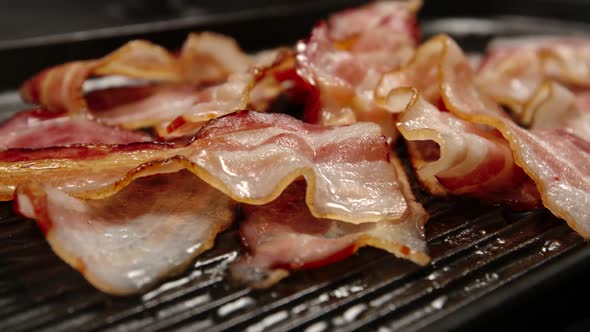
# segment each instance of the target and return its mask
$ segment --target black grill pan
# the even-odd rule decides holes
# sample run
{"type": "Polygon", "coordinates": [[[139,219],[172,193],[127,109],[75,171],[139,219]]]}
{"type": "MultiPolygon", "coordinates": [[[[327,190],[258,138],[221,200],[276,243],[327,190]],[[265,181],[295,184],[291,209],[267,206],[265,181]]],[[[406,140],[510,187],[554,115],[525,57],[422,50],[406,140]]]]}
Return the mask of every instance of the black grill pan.
{"type": "MultiPolygon", "coordinates": [[[[590,254],[590,245],[547,211],[515,213],[499,207],[485,206],[469,200],[442,200],[429,197],[416,188],[418,196],[432,216],[425,228],[433,263],[423,268],[375,249],[366,248],[346,260],[316,270],[300,271],[268,290],[257,291],[230,285],[225,278],[226,268],[241,252],[236,232],[233,228],[218,237],[214,249],[202,255],[188,271],[163,282],[156,288],[140,296],[128,297],[113,297],[95,290],[77,273],[54,255],[34,223],[13,215],[10,203],[0,203],[0,331],[158,331],[167,330],[190,331],[274,331],[303,330],[307,331],[354,330],[402,331],[483,330],[509,324],[521,326],[511,320],[519,310],[526,311],[527,306],[537,308],[527,300],[550,289],[567,289],[565,283],[586,272],[590,254]]],[[[470,52],[480,52],[490,38],[500,35],[516,35],[542,32],[583,31],[586,25],[550,24],[543,20],[513,17],[444,19],[429,17],[422,22],[425,36],[448,31],[470,52]]],[[[116,45],[123,40],[119,34],[95,37],[79,41],[67,40],[41,45],[23,45],[0,52],[0,60],[14,59],[16,54],[28,54],[27,59],[35,58],[38,48],[51,53],[49,60],[64,61],[76,57],[76,53],[63,53],[63,45],[85,57],[94,52],[105,53],[104,47],[116,45]]],[[[274,46],[285,41],[281,36],[267,32],[286,23],[284,15],[242,19],[227,24],[238,31],[242,25],[241,41],[249,49],[274,46]],[[264,22],[267,35],[261,39],[244,31],[264,22]]],[[[174,27],[174,23],[165,29],[131,30],[123,34],[126,38],[149,37],[161,42],[167,36],[178,42],[191,29],[204,29],[202,25],[174,27]]],[[[0,108],[4,116],[24,106],[18,103],[15,90],[0,93],[0,108]]],[[[287,22],[293,23],[288,40],[304,37],[311,26],[311,20],[298,20],[294,14],[287,22]]],[[[6,79],[13,90],[23,73],[16,73],[6,79]]],[[[35,72],[40,61],[25,70],[35,72]]],[[[313,17],[327,14],[325,7],[313,17]]],[[[537,322],[544,322],[542,317],[536,317],[537,322]]],[[[221,28],[221,22],[211,28],[221,28]]],[[[5,67],[11,64],[0,61],[5,67]]]]}

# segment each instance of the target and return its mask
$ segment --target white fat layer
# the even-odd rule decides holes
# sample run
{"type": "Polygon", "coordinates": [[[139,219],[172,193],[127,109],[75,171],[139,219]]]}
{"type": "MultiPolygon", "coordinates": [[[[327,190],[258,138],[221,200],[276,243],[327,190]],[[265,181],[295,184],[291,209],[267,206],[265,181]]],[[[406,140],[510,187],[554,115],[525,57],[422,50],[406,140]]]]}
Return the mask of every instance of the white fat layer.
{"type": "MultiPolygon", "coordinates": [[[[48,211],[52,224],[48,240],[60,257],[82,271],[87,279],[97,287],[110,293],[127,294],[136,292],[152,284],[164,276],[186,265],[209,245],[219,230],[225,228],[232,221],[233,215],[229,198],[206,184],[187,171],[139,179],[117,194],[107,199],[86,201],[73,198],[58,190],[47,189],[48,211]]],[[[19,204],[26,204],[21,208],[25,214],[31,209],[30,202],[19,197],[19,204]]]]}

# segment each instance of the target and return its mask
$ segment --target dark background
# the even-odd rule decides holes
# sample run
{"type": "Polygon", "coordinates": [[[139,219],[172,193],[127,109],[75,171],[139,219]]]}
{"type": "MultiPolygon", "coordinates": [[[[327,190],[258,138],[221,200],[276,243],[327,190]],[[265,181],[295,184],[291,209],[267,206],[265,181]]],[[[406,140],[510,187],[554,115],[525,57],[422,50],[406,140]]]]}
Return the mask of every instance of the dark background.
{"type": "MultiPolygon", "coordinates": [[[[187,32],[196,27],[211,27],[234,36],[244,45],[251,49],[262,47],[281,36],[287,41],[303,37],[315,20],[332,10],[349,5],[359,4],[364,1],[260,0],[255,1],[229,0],[203,1],[191,0],[145,1],[135,0],[120,1],[30,0],[0,2],[0,69],[4,73],[0,83],[0,89],[15,89],[24,78],[46,66],[76,58],[90,57],[105,53],[131,37],[141,35],[168,46],[178,45],[187,32]],[[308,10],[291,21],[286,20],[284,29],[264,32],[255,26],[265,25],[259,21],[248,30],[226,23],[234,19],[240,20],[253,14],[267,11],[272,15],[274,9],[285,7],[297,3],[297,10],[308,10]]],[[[538,289],[493,310],[464,328],[465,330],[578,331],[590,331],[590,310],[587,305],[590,294],[589,278],[590,268],[589,264],[571,273],[554,278],[538,289]]],[[[519,0],[485,1],[427,0],[420,16],[423,21],[444,17],[493,17],[507,15],[525,15],[584,22],[590,22],[590,1],[576,0],[519,0]]],[[[288,17],[291,9],[279,13],[288,17]]]]}
{"type": "MultiPolygon", "coordinates": [[[[338,3],[347,4],[355,1],[305,0],[132,0],[121,1],[107,0],[98,1],[86,0],[54,0],[50,1],[38,0],[21,0],[17,1],[1,1],[0,6],[0,42],[4,41],[113,27],[171,19],[204,16],[214,14],[250,10],[259,10],[265,8],[291,4],[297,5],[325,3],[334,6],[338,3]]],[[[585,0],[515,0],[481,1],[449,0],[442,1],[432,0],[425,0],[425,5],[421,17],[462,16],[489,16],[511,14],[531,15],[581,21],[590,21],[589,9],[590,2],[585,0]]]]}

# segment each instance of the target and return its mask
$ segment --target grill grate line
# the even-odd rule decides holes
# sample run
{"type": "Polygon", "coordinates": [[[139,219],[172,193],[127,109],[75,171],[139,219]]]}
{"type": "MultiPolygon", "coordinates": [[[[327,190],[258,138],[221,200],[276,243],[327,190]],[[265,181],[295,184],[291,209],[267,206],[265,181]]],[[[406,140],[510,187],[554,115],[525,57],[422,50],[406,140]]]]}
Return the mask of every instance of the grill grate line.
{"type": "Polygon", "coordinates": [[[140,303],[116,312],[113,314],[107,314],[107,316],[96,317],[95,320],[86,323],[84,329],[90,331],[101,329],[118,324],[130,319],[139,314],[141,315],[154,310],[160,306],[173,305],[176,301],[180,301],[184,298],[192,296],[201,291],[216,284],[222,283],[223,279],[219,277],[197,283],[187,288],[179,288],[176,292],[169,294],[164,298],[160,299],[154,299],[146,302],[140,303]]]}
{"type": "MultiPolygon", "coordinates": [[[[293,305],[296,301],[301,302],[306,298],[335,287],[343,282],[366,270],[368,266],[358,266],[353,270],[349,270],[344,274],[335,279],[333,279],[323,285],[315,286],[312,292],[305,290],[287,297],[285,301],[273,302],[247,313],[241,315],[230,320],[226,320],[215,326],[208,328],[208,330],[215,331],[220,331],[233,326],[242,325],[257,318],[262,315],[267,315],[279,311],[289,304],[293,305]]],[[[459,232],[475,224],[479,221],[474,218],[466,222],[462,222],[449,229],[444,232],[437,234],[433,234],[432,241],[452,233],[459,232]]],[[[381,256],[374,262],[367,263],[370,266],[379,266],[381,260],[390,258],[389,254],[381,252],[381,256]]],[[[483,216],[490,218],[497,214],[497,210],[483,216]]],[[[451,211],[447,210],[438,214],[438,216],[442,217],[451,211]]],[[[410,273],[403,278],[411,278],[412,274],[410,273]]]]}
{"type": "MultiPolygon", "coordinates": [[[[386,317],[398,317],[403,316],[404,312],[416,312],[415,308],[421,304],[427,303],[431,303],[440,296],[451,291],[453,289],[461,288],[463,284],[474,280],[473,276],[489,273],[493,273],[497,267],[512,263],[516,261],[521,257],[529,252],[534,250],[548,238],[553,238],[556,233],[560,233],[569,230],[559,226],[549,228],[540,235],[534,236],[522,242],[516,242],[515,246],[479,261],[471,262],[472,258],[478,254],[461,257],[458,261],[453,263],[455,266],[451,267],[448,271],[456,271],[461,270],[461,262],[464,262],[465,269],[458,275],[445,280],[435,280],[437,283],[429,283],[423,279],[416,282],[423,282],[425,291],[421,292],[419,291],[405,290],[407,295],[403,297],[404,293],[398,294],[399,298],[395,301],[390,302],[385,308],[374,308],[373,313],[364,318],[355,321],[342,329],[345,331],[351,331],[361,326],[366,326],[386,317]]],[[[414,321],[409,321],[405,324],[398,323],[401,319],[400,317],[393,330],[404,329],[409,325],[414,321]]],[[[409,320],[410,314],[404,317],[409,320]]],[[[425,316],[420,316],[421,320],[425,316]]]]}
{"type": "MultiPolygon", "coordinates": [[[[359,302],[377,293],[382,293],[389,289],[398,287],[398,283],[393,281],[390,276],[390,279],[378,283],[367,289],[330,306],[324,307],[321,313],[319,312],[296,322],[292,321],[281,331],[287,330],[295,328],[300,328],[305,325],[312,324],[320,319],[324,315],[339,309],[348,304],[359,302]]],[[[464,253],[470,251],[474,253],[478,250],[477,246],[493,243],[498,235],[503,232],[515,231],[518,225],[522,226],[530,223],[525,219],[517,222],[509,224],[492,234],[486,235],[474,242],[472,241],[458,251],[452,252],[447,255],[443,255],[438,261],[439,263],[457,256],[457,262],[466,259],[466,256],[458,256],[458,252],[464,253]]],[[[439,269],[438,265],[434,264],[421,269],[418,274],[411,279],[423,280],[423,278],[433,273],[439,269]]],[[[558,226],[555,224],[550,224],[550,226],[558,226]]]]}
{"type": "MultiPolygon", "coordinates": [[[[549,230],[543,234],[535,241],[529,245],[518,248],[517,252],[511,253],[512,257],[503,257],[484,267],[486,269],[474,272],[477,275],[484,276],[480,279],[485,280],[491,270],[494,275],[504,274],[507,271],[511,271],[503,278],[498,277],[489,283],[484,283],[485,287],[473,287],[473,279],[463,278],[457,282],[452,284],[450,289],[446,289],[447,298],[455,296],[466,289],[469,289],[470,297],[469,301],[462,300],[436,312],[432,315],[421,317],[419,321],[409,321],[405,324],[396,324],[400,321],[392,318],[399,314],[393,312],[385,314],[370,324],[374,326],[376,322],[389,320],[394,329],[400,329],[406,331],[418,331],[432,324],[443,316],[458,311],[484,295],[489,294],[493,291],[508,284],[518,278],[535,269],[562,256],[583,248],[586,243],[579,237],[573,239],[558,250],[547,255],[536,255],[543,246],[543,241],[554,238],[556,234],[564,235],[573,233],[568,227],[564,226],[549,230]]],[[[431,303],[432,297],[423,300],[426,304],[431,303]]],[[[441,288],[438,293],[443,293],[441,288]]],[[[366,323],[362,325],[364,326],[370,323],[366,323]]]]}
{"type": "Polygon", "coordinates": [[[92,289],[89,288],[87,292],[83,292],[74,296],[66,293],[62,294],[60,298],[67,298],[63,301],[57,298],[53,301],[39,306],[39,305],[27,310],[23,310],[7,318],[3,318],[1,329],[8,331],[21,331],[34,330],[41,325],[61,318],[60,313],[65,314],[72,311],[76,311],[82,308],[86,308],[98,304],[104,296],[99,293],[92,293],[92,289]],[[80,301],[81,296],[84,300],[80,301]]]}

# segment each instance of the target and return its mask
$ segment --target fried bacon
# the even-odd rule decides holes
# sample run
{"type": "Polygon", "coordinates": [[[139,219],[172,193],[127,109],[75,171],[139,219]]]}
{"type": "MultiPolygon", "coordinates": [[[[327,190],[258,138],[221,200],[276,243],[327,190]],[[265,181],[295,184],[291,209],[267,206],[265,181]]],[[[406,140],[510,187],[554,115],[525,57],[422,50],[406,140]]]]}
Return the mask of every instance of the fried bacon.
{"type": "Polygon", "coordinates": [[[424,239],[423,228],[428,216],[420,204],[416,202],[398,160],[393,160],[409,209],[401,218],[372,223],[352,224],[331,219],[319,219],[313,216],[305,205],[304,198],[305,186],[303,182],[294,182],[273,202],[260,206],[244,206],[243,210],[246,216],[240,227],[242,240],[249,253],[229,267],[233,279],[257,288],[268,287],[287,276],[290,270],[315,268],[341,260],[355,253],[360,247],[367,246],[376,247],[423,265],[429,262],[424,239]]]}
{"type": "Polygon", "coordinates": [[[430,192],[439,195],[455,194],[476,197],[488,202],[508,204],[520,209],[529,208],[538,208],[541,204],[539,195],[534,185],[520,167],[516,166],[509,144],[496,129],[480,126],[460,119],[448,112],[442,112],[419,96],[414,89],[400,88],[389,93],[389,100],[397,99],[395,103],[408,105],[397,124],[397,128],[408,142],[413,165],[417,170],[418,178],[430,192]],[[428,145],[430,141],[436,142],[436,146],[428,145]]]}
{"type": "Polygon", "coordinates": [[[190,34],[178,56],[173,55],[155,45],[140,41],[131,42],[101,59],[67,64],[46,70],[25,83],[21,91],[25,100],[43,105],[55,112],[67,111],[70,116],[85,115],[109,126],[119,126],[127,129],[154,128],[159,137],[166,139],[192,135],[208,120],[251,106],[262,111],[284,90],[282,82],[270,78],[275,68],[283,68],[285,63],[290,63],[288,54],[292,53],[285,49],[264,51],[251,57],[241,51],[234,40],[224,36],[210,33],[190,34]],[[102,84],[91,84],[103,88],[93,89],[84,94],[84,85],[88,78],[98,75],[121,75],[128,80],[127,84],[118,82],[117,86],[104,88],[102,84]],[[129,81],[131,77],[142,81],[129,81]],[[153,61],[153,68],[149,66],[149,61],[153,61]],[[136,58],[145,58],[135,63],[136,58]]]}
{"type": "Polygon", "coordinates": [[[124,145],[77,145],[66,147],[53,147],[37,149],[11,149],[0,151],[0,200],[11,200],[16,186],[31,181],[35,181],[64,191],[80,198],[89,198],[83,193],[90,192],[90,197],[97,197],[98,193],[93,192],[111,186],[118,187],[116,182],[143,164],[155,160],[165,159],[175,155],[174,145],[168,144],[146,142],[144,143],[132,143],[124,145]]]}
{"type": "Polygon", "coordinates": [[[161,278],[185,268],[195,256],[211,247],[217,234],[233,223],[235,206],[240,203],[245,217],[239,231],[247,253],[229,268],[233,278],[252,287],[269,287],[295,270],[322,266],[348,257],[364,246],[379,248],[422,265],[429,263],[423,231],[428,215],[415,198],[397,156],[391,154],[388,142],[398,130],[407,141],[412,163],[423,186],[434,195],[465,195],[522,209],[546,207],[583,236],[590,239],[590,121],[590,43],[585,38],[549,38],[492,44],[489,55],[477,63],[477,72],[459,47],[448,36],[437,36],[420,46],[416,15],[421,1],[378,2],[336,14],[314,27],[308,40],[299,42],[295,50],[270,50],[248,57],[233,39],[212,33],[192,34],[175,54],[146,41],[133,41],[100,59],[73,62],[50,68],[29,79],[21,88],[23,99],[45,108],[21,113],[0,126],[4,150],[0,151],[0,200],[14,199],[15,211],[36,221],[56,254],[86,277],[95,287],[112,294],[131,294],[150,287],[161,278]],[[281,92],[295,99],[304,98],[306,124],[286,115],[237,110],[250,108],[266,111],[281,92]],[[196,134],[187,145],[150,142],[147,134],[119,129],[151,128],[164,139],[196,134]],[[89,78],[123,76],[122,86],[91,89],[89,78]],[[500,105],[510,108],[509,116],[500,105]]]}
{"type": "MultiPolygon", "coordinates": [[[[152,143],[116,146],[79,147],[4,151],[0,156],[6,172],[4,189],[7,194],[11,187],[17,186],[14,196],[16,211],[37,221],[55,252],[101,290],[116,294],[129,294],[150,286],[159,278],[183,267],[197,254],[211,246],[215,235],[232,221],[231,202],[247,203],[251,221],[244,224],[244,234],[259,231],[258,219],[285,210],[292,219],[285,219],[291,226],[329,223],[337,234],[314,234],[327,245],[323,252],[305,257],[310,268],[325,256],[333,258],[340,249],[328,238],[339,234],[353,251],[364,245],[378,247],[421,264],[428,263],[422,228],[428,216],[413,197],[396,158],[390,162],[389,147],[376,124],[358,123],[350,126],[328,128],[301,122],[286,115],[243,111],[213,120],[203,127],[189,145],[180,148],[152,143]]],[[[272,243],[282,237],[300,237],[306,234],[285,232],[269,239],[272,243]]],[[[277,264],[247,266],[265,268],[272,275],[277,264]]],[[[297,261],[287,260],[282,263],[298,269],[297,261]]],[[[264,278],[268,286],[273,280],[264,278]]]]}
{"type": "Polygon", "coordinates": [[[230,225],[234,217],[233,203],[231,199],[185,170],[171,174],[160,174],[138,179],[114,195],[101,200],[83,200],[71,197],[61,191],[36,182],[20,185],[15,195],[15,210],[26,217],[35,219],[55,253],[66,262],[80,272],[93,285],[104,292],[120,295],[131,294],[147,288],[167,275],[183,270],[197,255],[213,246],[216,235],[230,225]]]}
{"type": "Polygon", "coordinates": [[[25,101],[43,106],[49,110],[56,112],[66,111],[70,114],[86,113],[90,111],[84,96],[83,84],[89,77],[117,75],[149,81],[164,82],[182,82],[197,85],[208,83],[220,82],[226,79],[229,74],[250,66],[252,60],[243,53],[232,39],[221,35],[210,33],[190,34],[178,57],[163,48],[149,42],[140,40],[132,41],[100,59],[92,60],[71,62],[44,70],[27,81],[21,88],[21,95],[25,101]],[[207,68],[207,71],[194,68],[201,65],[207,68]]]}
{"type": "Polygon", "coordinates": [[[328,21],[318,24],[312,31],[309,40],[297,44],[297,73],[312,87],[318,91],[309,95],[317,101],[307,101],[306,117],[309,121],[326,125],[336,125],[349,124],[358,121],[371,121],[381,124],[385,134],[391,138],[393,126],[390,115],[382,111],[373,99],[373,90],[383,73],[396,68],[408,61],[414,52],[419,36],[415,15],[421,4],[419,1],[401,2],[392,1],[388,2],[377,2],[332,16],[328,21]]]}
{"type": "Polygon", "coordinates": [[[488,51],[477,72],[476,81],[482,90],[498,102],[509,107],[518,122],[530,128],[554,127],[556,123],[561,127],[564,123],[559,120],[577,116],[575,95],[566,88],[590,88],[590,39],[579,37],[554,36],[548,37],[501,39],[495,40],[488,46],[488,51]]]}
{"type": "Polygon", "coordinates": [[[555,215],[567,221],[570,226],[584,237],[590,237],[590,213],[587,208],[590,198],[590,143],[576,134],[562,128],[543,128],[528,130],[521,128],[508,117],[499,115],[499,106],[487,100],[486,96],[478,92],[473,82],[474,75],[471,69],[465,66],[463,54],[459,48],[451,46],[447,50],[442,60],[442,85],[443,97],[449,110],[458,116],[468,121],[488,125],[499,130],[508,141],[513,151],[516,162],[536,184],[545,206],[555,215]]]}
{"type": "Polygon", "coordinates": [[[91,120],[80,118],[71,118],[62,113],[50,112],[44,109],[32,109],[34,110],[23,111],[18,113],[0,125],[0,139],[3,148],[41,148],[57,146],[65,146],[75,144],[122,144],[152,140],[149,135],[141,132],[134,132],[105,126],[91,120]]]}
{"type": "MultiPolygon", "coordinates": [[[[427,44],[437,43],[440,54],[434,58],[438,59],[434,70],[438,71],[440,94],[445,109],[461,120],[474,124],[488,126],[499,131],[508,143],[512,151],[515,164],[519,166],[536,185],[544,206],[557,216],[566,220],[570,226],[585,237],[590,237],[589,213],[586,207],[590,200],[590,143],[581,138],[577,134],[563,128],[540,128],[528,130],[520,127],[492,100],[475,85],[474,74],[466,58],[459,47],[449,38],[445,36],[432,38],[427,44]]],[[[403,70],[409,70],[420,67],[412,66],[403,70]]],[[[413,77],[420,77],[414,73],[413,77]]]]}
{"type": "Polygon", "coordinates": [[[195,134],[206,121],[243,109],[252,109],[260,111],[267,111],[273,101],[282,93],[290,89],[290,78],[279,79],[275,77],[282,72],[293,69],[293,52],[285,48],[260,52],[254,56],[254,65],[245,72],[232,74],[225,82],[202,89],[192,94],[192,101],[185,110],[181,107],[172,111],[168,110],[166,114],[175,115],[166,121],[162,121],[155,128],[158,136],[167,139],[195,134]]]}
{"type": "Polygon", "coordinates": [[[377,125],[361,123],[346,127],[327,128],[303,123],[285,115],[243,111],[213,120],[201,130],[189,145],[182,147],[152,143],[140,143],[118,146],[84,146],[35,150],[7,150],[0,153],[0,184],[3,199],[9,199],[15,187],[28,181],[37,181],[65,191],[79,198],[98,198],[112,195],[138,177],[165,172],[175,172],[185,167],[208,183],[237,201],[250,204],[264,204],[273,200],[293,181],[302,176],[308,183],[306,201],[315,217],[333,218],[354,223],[370,222],[402,217],[407,208],[394,171],[389,163],[388,146],[377,125]]]}
{"type": "Polygon", "coordinates": [[[92,108],[94,117],[101,122],[111,126],[120,126],[130,129],[154,127],[158,136],[168,139],[193,134],[208,120],[242,109],[246,108],[249,98],[249,92],[255,82],[255,75],[250,73],[233,74],[226,82],[208,87],[200,87],[190,84],[167,84],[127,87],[103,90],[90,93],[87,98],[92,108]]]}

